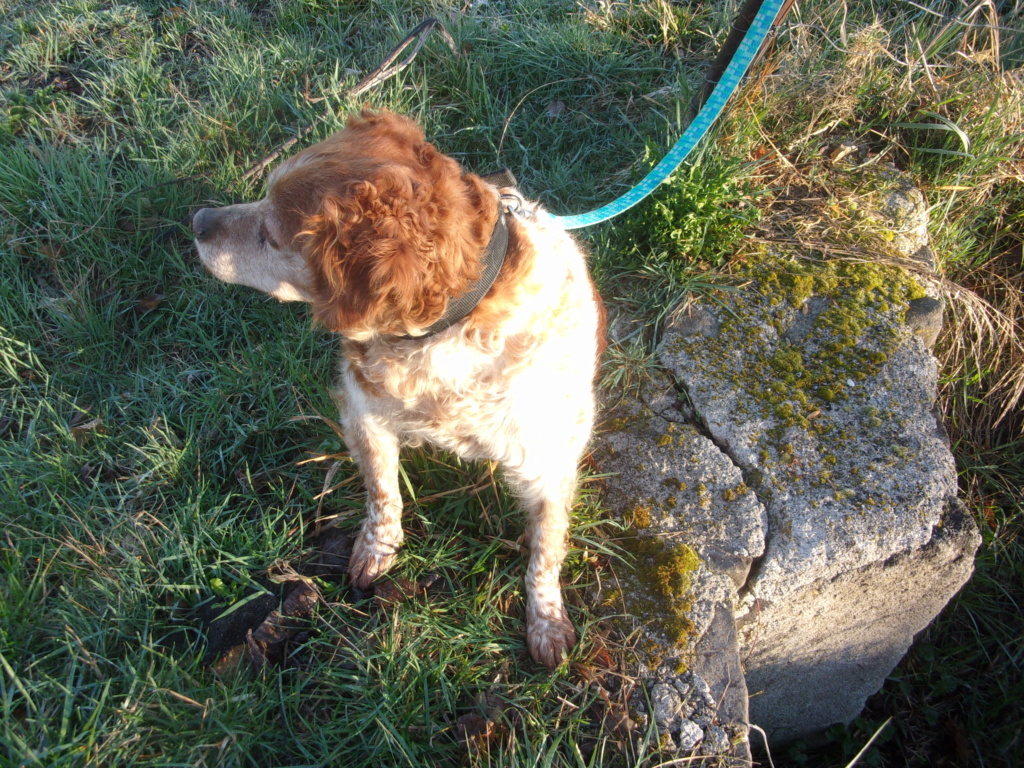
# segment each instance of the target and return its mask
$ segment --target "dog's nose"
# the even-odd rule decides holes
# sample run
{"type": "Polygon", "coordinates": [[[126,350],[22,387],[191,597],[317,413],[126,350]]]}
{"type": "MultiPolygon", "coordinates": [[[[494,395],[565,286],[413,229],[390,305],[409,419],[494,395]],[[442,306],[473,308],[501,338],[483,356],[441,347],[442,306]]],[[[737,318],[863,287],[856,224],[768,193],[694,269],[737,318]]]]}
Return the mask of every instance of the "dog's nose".
{"type": "Polygon", "coordinates": [[[218,220],[217,209],[207,207],[199,210],[193,215],[192,222],[192,229],[196,239],[200,242],[211,238],[217,228],[218,220]]]}

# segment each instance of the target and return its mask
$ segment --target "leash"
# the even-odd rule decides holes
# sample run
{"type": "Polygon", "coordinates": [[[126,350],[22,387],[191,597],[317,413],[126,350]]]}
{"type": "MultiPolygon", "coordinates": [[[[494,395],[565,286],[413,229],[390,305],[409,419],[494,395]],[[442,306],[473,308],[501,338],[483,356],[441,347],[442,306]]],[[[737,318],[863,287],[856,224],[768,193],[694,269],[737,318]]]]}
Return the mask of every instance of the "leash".
{"type": "MultiPolygon", "coordinates": [[[[578,229],[609,220],[640,202],[671,175],[705,135],[722,112],[769,35],[775,21],[783,7],[793,5],[785,0],[763,0],[718,83],[696,116],[672,148],[641,182],[628,192],[610,203],[587,213],[567,216],[552,216],[566,230],[578,229]]],[[[734,31],[741,32],[742,12],[733,26],[734,31]]]]}

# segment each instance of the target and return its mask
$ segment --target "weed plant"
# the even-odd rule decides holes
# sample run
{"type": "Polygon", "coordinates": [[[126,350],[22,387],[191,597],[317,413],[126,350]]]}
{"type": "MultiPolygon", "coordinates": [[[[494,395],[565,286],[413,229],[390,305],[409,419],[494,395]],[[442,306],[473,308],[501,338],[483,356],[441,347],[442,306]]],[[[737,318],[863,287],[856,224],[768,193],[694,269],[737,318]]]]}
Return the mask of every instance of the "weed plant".
{"type": "MultiPolygon", "coordinates": [[[[627,690],[601,660],[622,650],[595,619],[590,587],[615,569],[614,535],[587,484],[579,500],[565,579],[571,615],[583,639],[567,665],[551,676],[530,663],[523,642],[521,516],[489,468],[426,450],[403,456],[407,538],[396,576],[414,581],[439,576],[437,591],[392,606],[357,597],[337,578],[317,582],[324,598],[309,637],[280,668],[217,674],[206,662],[201,616],[237,609],[303,561],[311,531],[330,523],[352,531],[361,519],[361,489],[331,421],[332,337],[310,325],[308,310],[218,282],[202,273],[183,225],[194,206],[251,199],[261,188],[243,172],[302,125],[314,124],[306,143],[324,139],[365,103],[411,114],[442,149],[477,171],[513,168],[525,193],[560,214],[586,210],[623,193],[680,132],[686,105],[736,9],[730,3],[546,1],[467,3],[336,0],[54,1],[0,0],[0,560],[0,764],[15,766],[128,765],[657,765],[651,734],[606,718],[627,690]],[[345,92],[428,14],[442,19],[459,54],[433,38],[410,68],[356,100],[345,92]],[[492,721],[492,731],[467,736],[473,716],[492,721]]],[[[837,733],[827,754],[791,748],[790,763],[842,764],[889,713],[898,727],[866,760],[888,765],[932,765],[944,754],[965,764],[1006,765],[1019,750],[1024,581],[1021,530],[1024,445],[1020,438],[1021,138],[1021,7],[1011,2],[968,5],[933,0],[862,6],[824,2],[797,7],[755,78],[701,153],[641,209],[589,232],[595,274],[608,301],[639,319],[636,333],[608,356],[605,379],[626,386],[650,369],[651,329],[679,300],[729,289],[719,271],[793,199],[842,195],[822,182],[820,148],[849,138],[914,175],[932,203],[932,236],[949,285],[953,320],[945,333],[944,403],[967,497],[986,534],[975,579],[915,648],[859,722],[837,733]]]]}

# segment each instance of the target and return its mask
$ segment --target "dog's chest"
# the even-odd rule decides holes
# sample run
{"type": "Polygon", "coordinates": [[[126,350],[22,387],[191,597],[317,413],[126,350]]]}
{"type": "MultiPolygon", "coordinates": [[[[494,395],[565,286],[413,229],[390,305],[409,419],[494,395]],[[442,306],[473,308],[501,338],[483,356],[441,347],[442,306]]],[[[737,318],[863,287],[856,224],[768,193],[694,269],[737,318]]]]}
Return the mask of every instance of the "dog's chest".
{"type": "Polygon", "coordinates": [[[508,433],[513,422],[513,367],[508,355],[489,355],[471,347],[453,344],[418,351],[408,356],[368,356],[355,359],[348,357],[347,374],[343,376],[343,390],[356,386],[359,392],[340,393],[351,405],[362,406],[386,422],[409,444],[433,443],[467,458],[497,458],[509,441],[508,433]]]}

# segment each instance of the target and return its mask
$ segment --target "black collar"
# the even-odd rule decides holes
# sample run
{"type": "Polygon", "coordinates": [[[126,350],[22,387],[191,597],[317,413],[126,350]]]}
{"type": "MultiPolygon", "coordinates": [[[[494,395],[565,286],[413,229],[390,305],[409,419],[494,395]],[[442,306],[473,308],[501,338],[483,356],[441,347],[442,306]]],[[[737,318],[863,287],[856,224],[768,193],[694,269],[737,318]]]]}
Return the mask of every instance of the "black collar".
{"type": "Polygon", "coordinates": [[[484,268],[480,276],[465,293],[451,299],[443,316],[418,336],[404,335],[397,337],[404,340],[424,339],[446,330],[469,314],[479,303],[491,288],[499,273],[506,257],[509,237],[509,231],[507,218],[508,214],[503,203],[499,199],[497,220],[489,242],[483,254],[484,268]]]}

